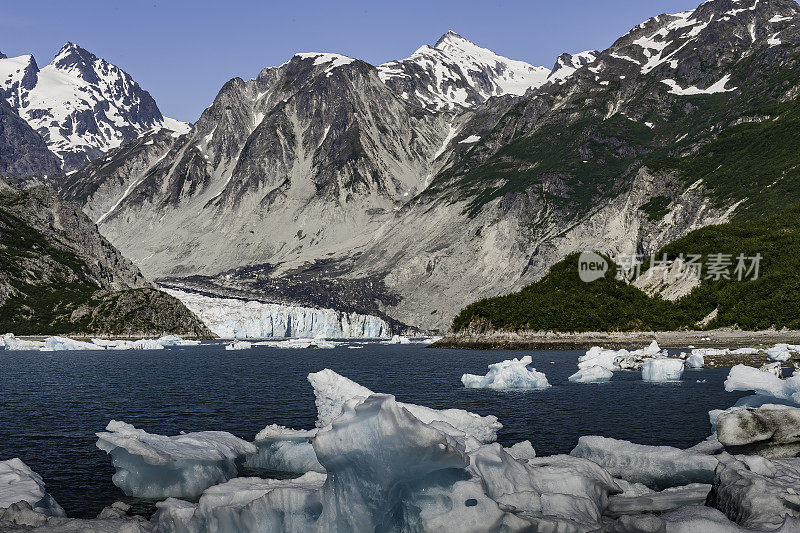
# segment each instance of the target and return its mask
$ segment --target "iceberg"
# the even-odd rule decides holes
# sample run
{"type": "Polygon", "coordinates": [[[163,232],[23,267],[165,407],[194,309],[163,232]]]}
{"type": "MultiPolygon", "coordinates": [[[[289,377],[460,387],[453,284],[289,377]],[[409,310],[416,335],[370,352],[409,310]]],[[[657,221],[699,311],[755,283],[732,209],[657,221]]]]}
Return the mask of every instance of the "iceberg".
{"type": "Polygon", "coordinates": [[[640,368],[643,362],[652,359],[660,357],[666,357],[668,351],[662,350],[654,339],[647,347],[631,351],[625,349],[617,350],[605,349],[599,346],[594,346],[578,359],[578,365],[579,369],[597,366],[604,368],[610,371],[615,371],[623,369],[636,369],[640,368]]]}
{"type": "Polygon", "coordinates": [[[58,503],[46,492],[43,479],[18,458],[0,461],[0,509],[8,508],[19,502],[25,502],[29,504],[33,512],[51,516],[64,517],[65,513],[58,503]]]}
{"type": "Polygon", "coordinates": [[[397,335],[393,335],[390,339],[382,342],[384,344],[411,344],[411,340],[405,336],[397,335]]]}
{"type": "Polygon", "coordinates": [[[229,480],[237,475],[237,461],[242,460],[248,454],[257,454],[256,446],[226,432],[210,431],[183,434],[173,437],[150,434],[127,423],[112,420],[108,425],[105,432],[98,432],[97,447],[111,455],[116,472],[112,479],[114,484],[130,496],[155,499],[163,499],[169,497],[183,497],[190,498],[198,496],[208,487],[229,480]]]}
{"type": "Polygon", "coordinates": [[[768,360],[772,361],[783,362],[787,361],[791,358],[791,354],[784,344],[784,346],[776,345],[775,347],[765,350],[768,360]]]}
{"type": "Polygon", "coordinates": [[[568,377],[569,382],[584,383],[596,383],[609,381],[613,376],[613,372],[610,370],[602,366],[591,366],[582,368],[577,372],[568,377]]]}
{"type": "Polygon", "coordinates": [[[679,359],[654,359],[643,363],[641,369],[643,381],[658,382],[676,381],[680,380],[684,370],[684,362],[679,359]]]}
{"type": "Polygon", "coordinates": [[[524,390],[543,389],[551,387],[544,373],[537,371],[529,366],[532,362],[531,356],[525,356],[520,359],[507,360],[489,365],[487,374],[483,376],[468,374],[462,375],[461,380],[465,388],[485,388],[499,390],[524,390]]]}
{"type": "Polygon", "coordinates": [[[12,333],[6,333],[3,337],[3,343],[5,347],[5,350],[14,351],[29,351],[40,350],[45,347],[45,343],[42,341],[29,341],[16,338],[12,333]]]}
{"type": "Polygon", "coordinates": [[[386,321],[377,316],[343,312],[327,309],[265,303],[224,298],[217,298],[171,289],[164,290],[177,298],[201,319],[213,333],[224,339],[261,339],[274,337],[289,338],[313,338],[318,335],[327,338],[384,338],[390,336],[391,328],[386,321]]]}
{"type": "Polygon", "coordinates": [[[721,412],[716,420],[717,439],[732,453],[756,454],[768,458],[794,457],[800,454],[800,408],[783,405],[766,404],[754,409],[750,408],[736,409],[721,412]]]}
{"type": "MultiPolygon", "coordinates": [[[[316,426],[320,428],[330,425],[341,413],[346,402],[354,398],[365,398],[374,394],[372,391],[328,369],[309,374],[308,379],[314,389],[315,399],[318,415],[316,426]]],[[[482,416],[460,409],[452,409],[438,410],[412,404],[399,403],[423,423],[442,422],[482,443],[494,442],[497,438],[497,431],[503,427],[494,415],[482,416]]]]}
{"type": "Polygon", "coordinates": [[[700,354],[696,354],[693,352],[688,358],[687,356],[685,363],[687,368],[704,368],[704,356],[700,354]]]}
{"type": "Polygon", "coordinates": [[[667,446],[651,446],[636,444],[626,441],[596,436],[584,436],[579,438],[578,445],[569,454],[574,457],[580,457],[595,462],[614,476],[633,483],[641,483],[655,490],[688,485],[694,483],[711,484],[718,461],[714,456],[691,452],[667,446]]]}
{"type": "Polygon", "coordinates": [[[103,350],[104,348],[92,342],[77,341],[69,338],[56,336],[47,338],[44,342],[44,348],[51,351],[74,350],[103,350]]]}
{"type": "Polygon", "coordinates": [[[795,373],[792,377],[784,380],[771,373],[741,364],[731,368],[724,384],[726,391],[754,391],[757,395],[768,396],[783,400],[787,400],[800,405],[800,374],[795,373]]]}
{"type": "Polygon", "coordinates": [[[225,350],[240,350],[251,349],[252,345],[250,342],[244,341],[238,341],[233,343],[232,343],[225,346],[225,350]]]}
{"type": "MultiPolygon", "coordinates": [[[[719,457],[719,465],[714,475],[713,486],[706,504],[723,512],[729,519],[746,528],[762,530],[772,530],[792,519],[795,526],[800,526],[800,495],[797,490],[800,485],[800,458],[775,459],[771,461],[762,457],[741,455],[735,457],[723,452],[719,457]]],[[[783,529],[787,531],[796,531],[799,529],[783,529]]]]}

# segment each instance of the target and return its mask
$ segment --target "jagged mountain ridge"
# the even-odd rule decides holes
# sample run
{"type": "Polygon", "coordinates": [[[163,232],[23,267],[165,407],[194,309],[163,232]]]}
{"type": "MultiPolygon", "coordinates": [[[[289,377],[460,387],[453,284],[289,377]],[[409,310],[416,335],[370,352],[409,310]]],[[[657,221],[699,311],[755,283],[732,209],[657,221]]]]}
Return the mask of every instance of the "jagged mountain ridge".
{"type": "Polygon", "coordinates": [[[182,132],[188,128],[185,124],[163,116],[149,93],[141,88],[128,73],[72,43],[66,43],[50,64],[40,69],[33,56],[27,55],[11,58],[0,58],[0,94],[17,114],[39,133],[50,149],[60,160],[63,171],[71,171],[79,168],[106,151],[138,136],[149,129],[163,127],[182,132]]]}
{"type": "MultiPolygon", "coordinates": [[[[269,275],[276,279],[308,269],[308,284],[315,275],[382,281],[401,301],[380,307],[395,319],[425,328],[447,328],[456,311],[471,301],[521,288],[570,252],[591,247],[610,252],[652,251],[694,228],[735,217],[747,205],[720,198],[702,183],[692,187],[680,175],[649,170],[644,161],[691,153],[737,121],[752,120],[754,108],[796,96],[796,79],[784,76],[795,62],[797,6],[793,1],[712,0],[687,13],[657,16],[634,28],[604,52],[559,58],[563,68],[579,66],[570,76],[530,89],[525,96],[498,96],[460,110],[435,111],[393,90],[369,64],[336,55],[310,53],[263,72],[254,81],[231,80],[188,136],[144,164],[146,169],[122,180],[115,194],[77,198],[91,213],[103,215],[101,230],[151,276],[211,274],[246,265],[275,264],[269,275]],[[670,208],[667,218],[648,219],[646,206],[662,197],[670,208]],[[369,111],[370,101],[390,110],[387,117],[369,111]]],[[[255,289],[246,272],[230,271],[223,284],[255,289]]],[[[102,170],[90,176],[77,173],[72,181],[106,182],[102,170]]],[[[115,165],[113,153],[99,164],[115,165]]]]}

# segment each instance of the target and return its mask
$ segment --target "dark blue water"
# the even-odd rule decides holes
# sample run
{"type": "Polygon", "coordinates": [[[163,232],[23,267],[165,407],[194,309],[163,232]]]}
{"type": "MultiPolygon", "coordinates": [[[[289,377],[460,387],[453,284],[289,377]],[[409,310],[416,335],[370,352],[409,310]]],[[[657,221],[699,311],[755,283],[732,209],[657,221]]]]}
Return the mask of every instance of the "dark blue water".
{"type": "Polygon", "coordinates": [[[0,352],[0,460],[19,457],[43,477],[50,492],[72,517],[93,517],[105,506],[117,500],[130,501],[110,482],[114,470],[107,455],[95,447],[95,432],[103,430],[110,419],[122,420],[153,433],[173,435],[180,431],[225,430],[250,441],[267,424],[275,423],[296,428],[312,428],[316,417],[313,393],[305,375],[328,367],[378,392],[394,393],[399,400],[439,408],[461,408],[481,414],[495,414],[504,425],[498,440],[506,445],[529,438],[539,455],[570,452],[580,435],[597,434],[645,444],[688,447],[704,439],[710,432],[707,411],[730,406],[744,393],[726,393],[722,385],[728,369],[686,370],[681,383],[651,384],[641,381],[639,372],[616,372],[612,381],[604,384],[571,384],[566,378],[576,371],[577,352],[509,352],[429,349],[419,345],[367,345],[364,349],[288,350],[260,347],[242,351],[226,351],[219,345],[151,351],[64,352],[0,352]],[[463,389],[459,377],[464,373],[485,374],[487,364],[531,353],[536,368],[546,373],[553,387],[544,391],[504,392],[463,389]]]}

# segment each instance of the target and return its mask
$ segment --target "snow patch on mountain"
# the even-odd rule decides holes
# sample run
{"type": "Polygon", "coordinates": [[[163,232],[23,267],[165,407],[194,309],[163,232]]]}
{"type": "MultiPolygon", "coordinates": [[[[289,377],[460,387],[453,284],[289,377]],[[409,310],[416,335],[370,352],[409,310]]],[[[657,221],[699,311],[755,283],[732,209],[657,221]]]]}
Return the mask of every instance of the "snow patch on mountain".
{"type": "Polygon", "coordinates": [[[665,79],[660,81],[670,87],[669,92],[676,95],[686,96],[687,95],[711,94],[734,91],[736,87],[726,88],[727,83],[730,81],[730,74],[726,74],[723,78],[713,84],[705,89],[701,89],[691,86],[682,89],[677,82],[671,79],[665,79]]]}
{"type": "Polygon", "coordinates": [[[582,52],[575,54],[564,53],[559,56],[549,76],[547,81],[557,83],[562,83],[580,68],[594,62],[599,52],[592,50],[582,52]]]}

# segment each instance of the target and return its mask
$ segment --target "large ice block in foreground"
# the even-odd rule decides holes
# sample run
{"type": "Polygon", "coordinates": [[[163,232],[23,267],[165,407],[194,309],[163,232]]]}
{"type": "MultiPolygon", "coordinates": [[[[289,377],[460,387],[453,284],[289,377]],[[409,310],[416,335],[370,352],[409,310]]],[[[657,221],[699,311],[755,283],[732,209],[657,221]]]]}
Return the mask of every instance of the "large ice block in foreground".
{"type": "Polygon", "coordinates": [[[551,387],[544,373],[537,371],[529,366],[532,362],[531,356],[525,356],[520,359],[507,360],[489,365],[487,374],[483,376],[468,374],[462,375],[461,380],[465,388],[483,388],[499,390],[515,389],[522,390],[542,389],[551,387]]]}
{"type": "MultiPolygon", "coordinates": [[[[314,389],[315,398],[318,414],[316,426],[321,427],[328,426],[341,414],[344,404],[349,400],[355,398],[365,399],[375,393],[327,368],[319,372],[309,374],[308,379],[314,389]]],[[[434,421],[443,422],[483,443],[494,442],[497,438],[497,431],[503,427],[494,415],[482,416],[460,409],[452,409],[438,410],[418,405],[401,403],[400,405],[407,409],[417,418],[424,423],[429,424],[434,421]]]]}
{"type": "Polygon", "coordinates": [[[690,452],[667,446],[651,446],[636,444],[630,442],[598,436],[584,436],[579,438],[578,445],[571,451],[570,455],[591,460],[607,470],[613,476],[635,483],[641,483],[655,490],[686,485],[693,483],[703,483],[708,484],[712,482],[717,462],[716,458],[708,455],[690,452]]]}
{"type": "Polygon", "coordinates": [[[800,406],[800,374],[796,373],[791,377],[784,380],[771,373],[741,364],[732,367],[724,384],[726,391],[754,391],[757,395],[768,396],[784,400],[788,400],[800,406]]]}
{"type": "Polygon", "coordinates": [[[643,381],[659,382],[679,381],[684,371],[684,362],[679,359],[657,359],[643,362],[641,370],[643,381]]]}
{"type": "Polygon", "coordinates": [[[290,337],[313,338],[320,335],[326,338],[339,338],[362,337],[371,338],[388,337],[392,330],[385,320],[376,316],[341,312],[331,309],[316,308],[211,297],[177,290],[165,289],[168,293],[177,298],[193,312],[218,336],[225,339],[260,339],[274,337],[290,337]]]}
{"type": "Polygon", "coordinates": [[[7,508],[18,502],[27,502],[35,512],[50,516],[65,516],[64,511],[54,499],[46,492],[44,483],[40,475],[34,472],[18,458],[0,461],[0,509],[7,508]]]}
{"type": "Polygon", "coordinates": [[[721,412],[716,421],[717,440],[733,453],[757,454],[768,458],[791,457],[800,454],[800,408],[783,405],[766,404],[756,409],[737,409],[721,412]]]}
{"type": "Polygon", "coordinates": [[[150,434],[129,424],[112,420],[108,425],[105,432],[98,432],[97,447],[111,455],[116,471],[113,477],[114,484],[130,496],[157,499],[172,497],[182,497],[191,498],[199,495],[208,487],[225,481],[237,475],[237,461],[243,459],[245,455],[258,453],[256,446],[226,432],[208,431],[169,436],[150,434]]]}

